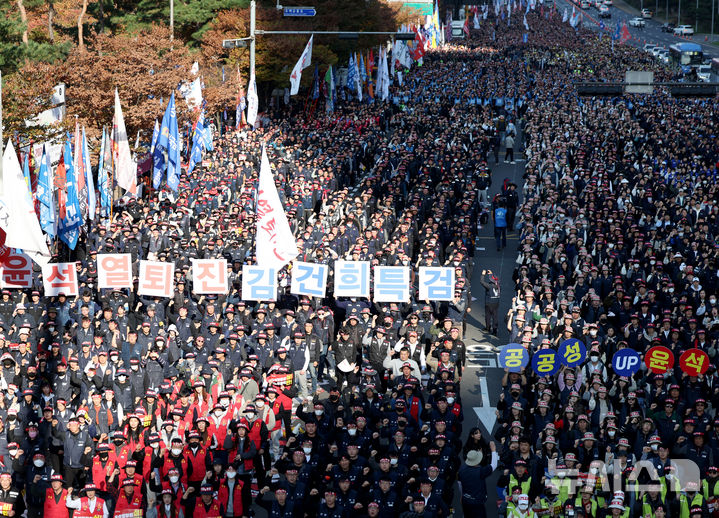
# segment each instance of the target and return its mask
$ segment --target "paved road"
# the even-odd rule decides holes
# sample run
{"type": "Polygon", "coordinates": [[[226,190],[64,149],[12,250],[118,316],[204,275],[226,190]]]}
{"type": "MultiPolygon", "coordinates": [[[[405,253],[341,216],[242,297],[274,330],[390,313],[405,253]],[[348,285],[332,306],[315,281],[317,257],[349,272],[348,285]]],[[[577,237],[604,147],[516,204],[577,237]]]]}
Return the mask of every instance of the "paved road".
{"type": "MultiPolygon", "coordinates": [[[[660,45],[667,49],[673,44],[680,42],[693,42],[701,45],[707,57],[719,57],[719,48],[705,42],[703,36],[681,37],[661,31],[662,21],[650,19],[645,20],[646,24],[645,28],[637,28],[629,26],[629,20],[637,16],[639,11],[619,0],[609,9],[613,17],[603,20],[608,30],[605,34],[611,35],[616,27],[617,21],[626,23],[632,38],[629,43],[640,48],[647,44],[660,45]]],[[[594,7],[582,11],[586,17],[581,18],[586,27],[596,31],[600,30],[598,12],[594,7]]],[[[563,13],[565,6],[571,14],[573,4],[568,0],[556,0],[557,8],[563,13]]],[[[646,2],[646,7],[652,8],[651,2],[646,2]]]]}
{"type": "MultiPolygon", "coordinates": [[[[486,437],[494,419],[487,416],[493,416],[493,406],[498,400],[501,389],[502,370],[496,364],[497,348],[508,343],[509,338],[504,317],[509,309],[514,292],[514,283],[511,279],[516,258],[518,241],[516,231],[507,235],[507,248],[497,253],[491,221],[479,231],[475,253],[475,266],[472,275],[471,286],[472,296],[477,299],[472,302],[464,342],[469,345],[469,357],[461,385],[461,394],[465,417],[464,424],[464,441],[472,427],[479,425],[486,437]],[[499,311],[499,337],[488,335],[484,330],[484,301],[485,291],[480,282],[482,270],[491,270],[499,277],[501,284],[501,301],[499,311]]],[[[493,164],[494,157],[490,154],[493,182],[490,191],[490,197],[499,192],[504,179],[507,178],[516,183],[520,192],[523,184],[524,160],[517,160],[516,164],[506,164],[500,160],[498,165],[493,164]]],[[[488,480],[488,493],[487,512],[489,518],[497,517],[496,495],[497,472],[488,480]]],[[[462,516],[460,505],[455,505],[455,516],[462,516]]],[[[515,157],[522,155],[515,152],[515,157]]]]}

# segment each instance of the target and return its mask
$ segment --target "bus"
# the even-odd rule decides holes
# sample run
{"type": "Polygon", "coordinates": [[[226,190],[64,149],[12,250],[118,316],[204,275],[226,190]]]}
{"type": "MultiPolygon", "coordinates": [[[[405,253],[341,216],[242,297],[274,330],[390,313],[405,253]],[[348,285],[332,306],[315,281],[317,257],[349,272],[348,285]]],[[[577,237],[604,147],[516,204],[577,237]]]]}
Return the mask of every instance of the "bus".
{"type": "Polygon", "coordinates": [[[670,46],[669,51],[670,63],[677,66],[681,67],[683,73],[687,73],[691,71],[692,68],[702,64],[703,60],[703,54],[702,47],[698,44],[686,42],[682,42],[670,46]]]}

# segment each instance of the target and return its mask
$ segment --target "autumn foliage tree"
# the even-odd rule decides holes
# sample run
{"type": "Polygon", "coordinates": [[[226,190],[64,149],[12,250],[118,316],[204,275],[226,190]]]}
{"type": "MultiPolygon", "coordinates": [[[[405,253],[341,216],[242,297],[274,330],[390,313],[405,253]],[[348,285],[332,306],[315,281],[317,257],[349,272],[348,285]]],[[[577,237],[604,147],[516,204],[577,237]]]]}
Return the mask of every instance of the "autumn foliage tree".
{"type": "MultiPolygon", "coordinates": [[[[272,1],[258,3],[256,14],[256,27],[261,30],[363,32],[395,32],[401,24],[411,20],[413,14],[401,10],[400,3],[391,4],[381,0],[370,0],[358,2],[354,0],[314,0],[317,16],[306,18],[285,18],[272,1]]],[[[256,75],[258,81],[281,87],[289,87],[289,78],[292,68],[304,49],[309,35],[259,35],[256,41],[256,75]]],[[[207,62],[224,60],[234,66],[240,66],[246,79],[249,69],[249,48],[235,49],[229,52],[222,48],[222,40],[249,36],[249,8],[227,10],[219,13],[202,38],[202,52],[207,62]]],[[[316,35],[313,42],[312,63],[320,66],[323,75],[328,65],[346,64],[350,52],[364,50],[370,47],[375,47],[388,40],[387,35],[359,36],[358,40],[341,40],[335,35],[316,35]]],[[[309,86],[312,82],[312,72],[305,71],[302,78],[302,86],[309,86]]]]}
{"type": "MultiPolygon", "coordinates": [[[[171,92],[176,92],[178,116],[181,125],[196,120],[198,113],[189,109],[177,89],[195,79],[190,72],[193,62],[198,61],[207,113],[211,117],[234,107],[240,86],[246,87],[249,74],[249,49],[226,50],[221,40],[247,36],[249,32],[248,0],[175,0],[181,23],[172,42],[165,20],[165,7],[146,0],[134,3],[129,0],[23,0],[0,0],[0,14],[4,6],[19,20],[18,6],[23,5],[25,23],[0,22],[0,66],[6,75],[5,122],[7,129],[23,136],[48,137],[73,127],[76,121],[85,126],[92,141],[112,122],[115,87],[119,92],[130,138],[140,130],[149,141],[155,119],[161,119],[171,92]],[[28,127],[24,122],[47,108],[53,85],[65,83],[67,116],[62,127],[48,128],[28,127]],[[242,71],[242,85],[237,80],[237,67],[242,71]],[[3,46],[3,33],[13,44],[3,46]]],[[[410,16],[395,5],[382,0],[315,0],[317,16],[312,18],[284,18],[273,0],[262,0],[257,7],[257,28],[267,30],[375,32],[393,32],[410,16]]],[[[265,103],[273,88],[289,87],[289,76],[308,39],[306,35],[261,35],[257,37],[256,68],[261,104],[265,103]]],[[[323,77],[328,65],[345,64],[350,52],[365,50],[387,41],[387,36],[361,36],[355,41],[340,40],[335,35],[317,35],[314,40],[312,63],[318,66],[323,77]]],[[[311,86],[313,69],[303,73],[302,85],[311,86]]]]}

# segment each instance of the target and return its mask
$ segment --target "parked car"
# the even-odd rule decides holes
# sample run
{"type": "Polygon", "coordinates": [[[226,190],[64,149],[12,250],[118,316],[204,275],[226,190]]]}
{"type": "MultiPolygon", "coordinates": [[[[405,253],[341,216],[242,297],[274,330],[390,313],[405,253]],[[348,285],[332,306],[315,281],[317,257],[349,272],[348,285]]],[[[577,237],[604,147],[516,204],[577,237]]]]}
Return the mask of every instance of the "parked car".
{"type": "Polygon", "coordinates": [[[662,52],[664,50],[663,47],[659,46],[656,46],[654,49],[650,50],[651,54],[655,57],[657,57],[661,51],[662,52]]]}
{"type": "Polygon", "coordinates": [[[710,82],[711,74],[711,66],[704,64],[697,67],[696,71],[698,79],[703,82],[710,82]]]}
{"type": "Polygon", "coordinates": [[[611,13],[609,7],[608,7],[604,5],[599,9],[599,14],[597,15],[601,18],[611,18],[611,13]]]}
{"type": "Polygon", "coordinates": [[[669,33],[673,33],[675,26],[676,28],[675,24],[671,23],[664,23],[661,27],[661,31],[664,32],[669,33]]]}
{"type": "Polygon", "coordinates": [[[651,52],[657,46],[654,44],[646,44],[643,46],[643,50],[646,52],[651,52]]]}
{"type": "Polygon", "coordinates": [[[643,8],[641,12],[641,17],[645,19],[650,19],[652,16],[652,11],[646,8],[643,8]]]}
{"type": "Polygon", "coordinates": [[[668,64],[669,62],[669,51],[665,49],[662,49],[657,53],[656,58],[663,63],[668,64]]]}
{"type": "Polygon", "coordinates": [[[644,19],[640,17],[636,17],[629,20],[629,25],[632,27],[637,27],[641,28],[645,27],[646,23],[644,19]]]}
{"type": "Polygon", "coordinates": [[[673,29],[673,33],[676,35],[692,35],[694,34],[694,30],[692,26],[690,25],[679,25],[673,29]]]}
{"type": "Polygon", "coordinates": [[[613,5],[613,1],[611,0],[604,0],[604,5],[610,7],[613,5]]]}

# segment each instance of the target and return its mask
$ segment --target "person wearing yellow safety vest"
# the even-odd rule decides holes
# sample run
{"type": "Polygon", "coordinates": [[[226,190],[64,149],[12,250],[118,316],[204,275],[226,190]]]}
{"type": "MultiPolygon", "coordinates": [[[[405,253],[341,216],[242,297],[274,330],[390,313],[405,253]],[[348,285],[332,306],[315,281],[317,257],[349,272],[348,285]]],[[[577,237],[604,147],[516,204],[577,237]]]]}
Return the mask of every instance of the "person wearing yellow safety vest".
{"type": "Polygon", "coordinates": [[[654,517],[657,508],[664,507],[665,513],[668,507],[666,498],[662,492],[662,488],[660,484],[652,483],[641,497],[635,504],[635,516],[654,517]]]}
{"type": "Polygon", "coordinates": [[[512,510],[511,514],[507,514],[507,518],[536,518],[537,516],[533,509],[529,505],[529,496],[526,494],[522,494],[518,497],[517,506],[512,510]]]}
{"type": "Polygon", "coordinates": [[[710,513],[719,507],[717,501],[719,498],[719,469],[715,466],[710,466],[707,471],[707,477],[702,482],[702,494],[707,504],[710,513]]]}
{"type": "Polygon", "coordinates": [[[664,466],[663,472],[660,477],[660,483],[662,486],[661,493],[662,499],[671,500],[675,499],[677,494],[681,492],[681,482],[677,477],[675,467],[669,463],[668,465],[664,466]]]}
{"type": "Polygon", "coordinates": [[[603,498],[599,497],[595,499],[593,487],[588,486],[584,486],[581,491],[580,495],[575,499],[574,504],[575,508],[582,509],[586,518],[600,518],[600,513],[604,504],[603,498]]]}
{"type": "Polygon", "coordinates": [[[555,474],[546,482],[546,486],[544,492],[546,496],[556,496],[556,499],[561,503],[562,507],[570,497],[570,493],[573,492],[573,488],[574,482],[572,478],[567,478],[567,467],[564,463],[556,465],[555,474]]]}
{"type": "Polygon", "coordinates": [[[514,470],[510,474],[509,470],[505,470],[504,474],[498,481],[498,485],[507,487],[507,494],[511,494],[512,488],[519,487],[522,494],[530,494],[532,491],[532,478],[528,471],[528,467],[527,462],[523,459],[517,459],[514,463],[514,470]]]}
{"type": "Polygon", "coordinates": [[[697,507],[706,510],[706,502],[703,496],[699,491],[699,484],[695,481],[687,482],[686,490],[681,493],[679,499],[679,518],[689,518],[693,513],[693,509],[697,507]]]}
{"type": "Polygon", "coordinates": [[[566,499],[564,501],[559,499],[559,491],[551,485],[551,481],[547,481],[542,496],[535,497],[535,503],[533,507],[536,514],[541,517],[553,517],[560,516],[566,499]]]}

